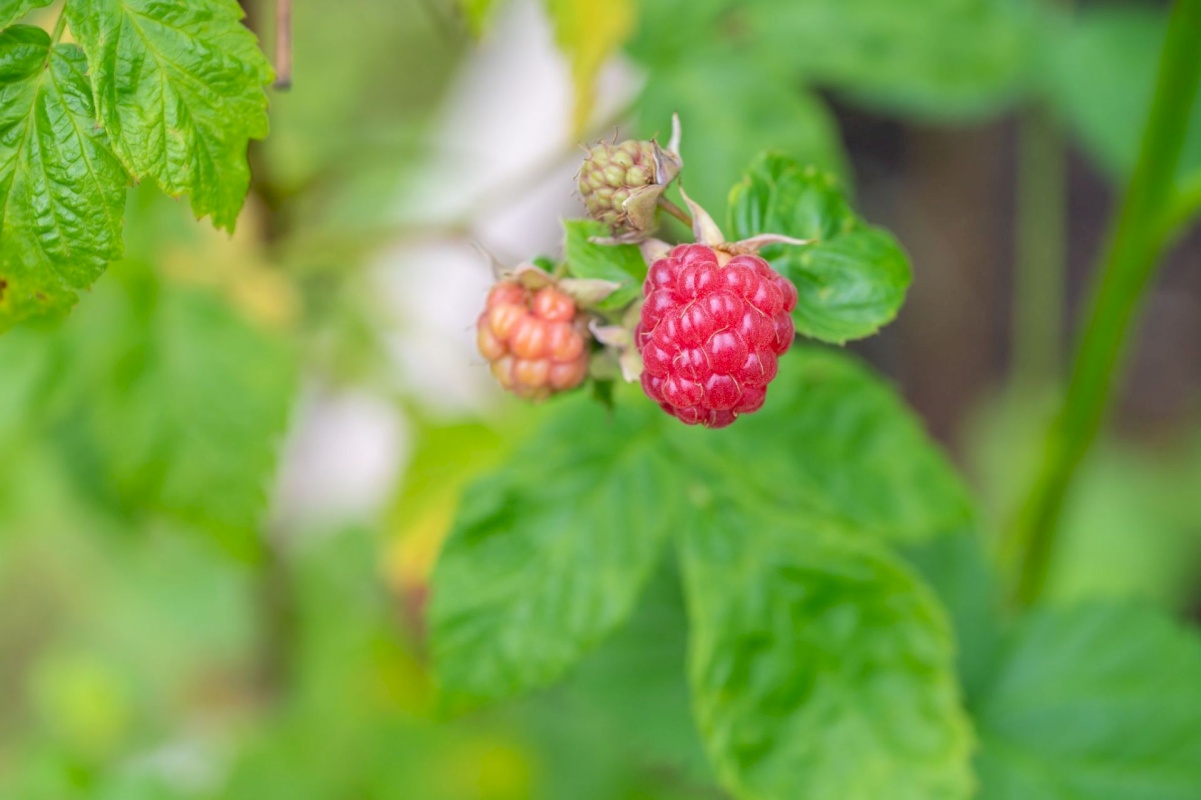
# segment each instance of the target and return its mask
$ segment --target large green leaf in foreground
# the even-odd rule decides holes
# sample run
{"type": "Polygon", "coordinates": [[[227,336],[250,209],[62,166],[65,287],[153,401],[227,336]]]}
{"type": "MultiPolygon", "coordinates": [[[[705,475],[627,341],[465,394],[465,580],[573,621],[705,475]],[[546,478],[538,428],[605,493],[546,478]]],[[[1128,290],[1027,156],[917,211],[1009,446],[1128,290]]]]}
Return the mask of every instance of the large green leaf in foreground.
{"type": "Polygon", "coordinates": [[[720,777],[737,797],[764,800],[807,798],[931,800],[968,797],[973,782],[969,768],[971,729],[959,704],[948,624],[932,595],[892,556],[877,546],[817,527],[801,527],[720,502],[702,512],[708,522],[680,538],[691,624],[690,670],[699,725],[720,777]]]}
{"type": "Polygon", "coordinates": [[[196,216],[212,215],[215,226],[232,229],[247,193],[250,176],[246,155],[248,139],[265,137],[268,127],[264,87],[272,78],[272,71],[251,32],[239,22],[244,12],[234,0],[74,0],[65,8],[71,29],[89,57],[91,81],[100,118],[112,138],[115,151],[136,178],[152,177],[164,191],[174,196],[189,193],[196,216]]]}
{"type": "Polygon", "coordinates": [[[975,518],[969,493],[949,461],[896,391],[853,357],[829,348],[796,347],[780,361],[780,375],[771,385],[764,409],[719,432],[669,425],[670,434],[686,455],[681,460],[695,470],[705,469],[712,484],[727,483],[736,478],[742,492],[759,492],[763,503],[787,510],[795,518],[805,514],[838,519],[862,535],[895,544],[926,541],[970,527],[975,518]]]}
{"type": "Polygon", "coordinates": [[[448,703],[461,707],[509,696],[557,678],[629,615],[640,590],[654,568],[671,520],[673,466],[655,447],[654,425],[648,412],[659,414],[658,409],[619,409],[610,420],[591,402],[577,397],[496,474],[468,488],[455,526],[434,571],[431,613],[433,659],[448,703]]]}
{"type": "Polygon", "coordinates": [[[96,127],[84,53],[75,45],[51,45],[50,37],[40,28],[18,25],[0,33],[0,330],[50,309],[68,307],[75,301],[75,291],[88,287],[121,252],[122,219],[127,175],[112,151],[104,131],[96,127]]]}

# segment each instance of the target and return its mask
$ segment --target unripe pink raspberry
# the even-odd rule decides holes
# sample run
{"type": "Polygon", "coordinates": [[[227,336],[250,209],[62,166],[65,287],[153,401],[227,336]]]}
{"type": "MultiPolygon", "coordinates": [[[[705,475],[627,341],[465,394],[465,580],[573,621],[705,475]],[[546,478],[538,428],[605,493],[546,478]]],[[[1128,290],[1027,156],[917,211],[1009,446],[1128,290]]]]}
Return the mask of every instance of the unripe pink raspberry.
{"type": "Polygon", "coordinates": [[[493,287],[477,323],[477,343],[480,353],[489,361],[492,373],[504,388],[523,398],[538,401],[581,384],[588,372],[587,324],[571,297],[553,285],[529,288],[514,280],[502,280],[493,287]]]}
{"type": "Polygon", "coordinates": [[[790,314],[797,302],[796,286],[773,270],[761,257],[747,254],[733,256],[702,244],[679,245],[651,265],[644,287],[645,299],[635,337],[643,362],[642,385],[646,394],[666,411],[686,423],[718,428],[731,424],[739,415],[757,411],[764,403],[767,387],[777,374],[777,358],[790,348],[795,334],[790,314]]]}

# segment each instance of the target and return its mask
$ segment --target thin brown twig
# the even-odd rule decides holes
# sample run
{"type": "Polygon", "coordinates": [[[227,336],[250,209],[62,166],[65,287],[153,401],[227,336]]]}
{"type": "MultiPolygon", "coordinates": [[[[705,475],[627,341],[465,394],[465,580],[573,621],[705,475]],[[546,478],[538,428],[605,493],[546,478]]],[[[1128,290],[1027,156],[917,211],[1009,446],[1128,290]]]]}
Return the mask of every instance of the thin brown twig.
{"type": "Polygon", "coordinates": [[[292,38],[292,0],[276,0],[275,35],[275,63],[276,79],[274,87],[279,90],[287,90],[291,88],[292,82],[293,43],[292,38]]]}

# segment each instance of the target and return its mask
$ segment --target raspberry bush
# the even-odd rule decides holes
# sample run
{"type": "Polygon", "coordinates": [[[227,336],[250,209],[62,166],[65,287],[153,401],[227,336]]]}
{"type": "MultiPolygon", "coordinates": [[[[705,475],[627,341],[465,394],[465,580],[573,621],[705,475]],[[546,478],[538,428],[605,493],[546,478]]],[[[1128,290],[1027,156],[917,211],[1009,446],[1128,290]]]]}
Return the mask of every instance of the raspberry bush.
{"type": "MultiPolygon", "coordinates": [[[[582,392],[551,406],[545,426],[499,470],[467,488],[462,509],[434,572],[429,618],[433,659],[447,709],[465,710],[571,677],[574,669],[606,674],[606,709],[636,729],[654,701],[638,692],[650,653],[668,653],[653,666],[665,674],[686,660],[691,711],[715,776],[734,797],[758,800],[805,798],[969,798],[983,779],[987,798],[1026,797],[1003,788],[1017,758],[1056,769],[1074,756],[1061,739],[1038,738],[1044,712],[1057,736],[1075,730],[1066,696],[1082,691],[1092,704],[1109,691],[1134,691],[1143,710],[1176,693],[1197,694],[1175,679],[1153,678],[1134,648],[1113,647],[1113,670],[1102,677],[1083,652],[1102,647],[1101,631],[1152,628],[1157,650],[1201,669],[1198,642],[1140,612],[1095,605],[1070,614],[1035,610],[1010,629],[999,611],[1005,592],[972,530],[977,523],[968,491],[892,390],[845,354],[797,338],[837,345],[873,334],[896,316],[911,278],[908,258],[892,236],[857,216],[830,175],[777,152],[759,155],[732,188],[724,226],[680,189],[685,212],[668,199],[669,181],[699,167],[679,159],[678,129],[669,173],[650,171],[655,142],[600,145],[589,152],[578,186],[591,220],[567,221],[563,256],[547,280],[586,282],[592,291],[577,302],[576,330],[589,338],[587,383],[610,407],[605,411],[582,392]],[[1046,685],[1024,685],[1022,658],[1038,660],[1046,685]],[[624,676],[628,697],[614,700],[615,676],[624,676]],[[660,228],[664,213],[689,224],[660,228]],[[1005,707],[1041,709],[1012,719],[1005,707]]],[[[515,394],[542,400],[553,388],[518,379],[498,297],[531,325],[544,325],[528,292],[503,281],[493,289],[480,324],[481,352],[515,394]]],[[[1115,753],[1137,710],[1101,714],[1088,752],[1115,753]]],[[[1171,756],[1137,762],[1146,775],[1201,774],[1171,756]]],[[[638,733],[655,752],[678,752],[690,734],[638,733]]],[[[1191,746],[1201,744],[1200,701],[1178,715],[1191,746]]],[[[1092,774],[1087,766],[1063,766],[1082,781],[1092,774]]]]}
{"type": "MultiPolygon", "coordinates": [[[[1201,647],[1195,629],[1165,613],[1187,590],[1152,584],[1184,546],[1155,541],[1168,527],[1195,528],[1195,468],[1135,473],[1121,448],[1085,493],[1072,480],[1100,429],[1128,328],[1161,253],[1201,211],[1196,132],[1201,0],[1154,8],[1057,10],[986,0],[715,0],[549,0],[544,4],[575,88],[574,138],[604,135],[560,184],[564,203],[575,189],[584,218],[563,221],[562,250],[494,267],[494,283],[405,365],[457,359],[511,394],[488,418],[446,421],[449,389],[421,368],[397,378],[395,326],[365,252],[387,237],[430,248],[392,264],[414,316],[448,320],[405,281],[455,291],[440,256],[487,230],[485,213],[518,199],[515,186],[473,193],[475,147],[438,125],[450,90],[469,50],[452,7],[480,34],[504,1],[353,0],[346,8],[296,4],[299,40],[297,93],[271,107],[274,138],[265,144],[270,68],[252,32],[275,26],[277,52],[288,55],[290,0],[0,0],[0,596],[0,671],[19,691],[0,736],[0,797],[321,797],[822,800],[1196,800],[1201,794],[1201,647]],[[1003,463],[1029,489],[996,539],[956,470],[891,385],[840,345],[873,335],[897,316],[911,281],[910,261],[894,236],[858,215],[835,174],[845,162],[831,116],[810,81],[876,113],[976,122],[1021,96],[1039,108],[1017,126],[1022,205],[1051,177],[1038,136],[1078,135],[1131,188],[1098,269],[1098,290],[1044,455],[1003,463]],[[646,81],[635,107],[641,138],[608,137],[628,112],[601,123],[596,77],[622,41],[646,81]],[[402,485],[366,487],[347,451],[398,455],[408,432],[415,447],[402,485]],[[467,210],[441,210],[422,179],[398,221],[391,186],[416,166],[429,169],[467,210]],[[534,693],[527,701],[464,726],[441,718],[534,693]],[[340,492],[353,512],[326,522],[319,502],[340,492]],[[441,349],[470,329],[479,357],[441,349]],[[348,405],[357,421],[379,417],[366,435],[338,421],[348,405]],[[1112,599],[1152,589],[1163,608],[1112,599]],[[1151,107],[1140,153],[1136,112],[1151,107]],[[1148,80],[1162,44],[1160,86],[1148,80]],[[1147,525],[1120,539],[1109,527],[1147,525]]],[[[1055,318],[1040,335],[1015,337],[1017,363],[1063,331],[1055,318]]],[[[531,93],[488,81],[509,120],[531,93]]],[[[1056,295],[1056,272],[1031,270],[1027,287],[1056,295]]]]}

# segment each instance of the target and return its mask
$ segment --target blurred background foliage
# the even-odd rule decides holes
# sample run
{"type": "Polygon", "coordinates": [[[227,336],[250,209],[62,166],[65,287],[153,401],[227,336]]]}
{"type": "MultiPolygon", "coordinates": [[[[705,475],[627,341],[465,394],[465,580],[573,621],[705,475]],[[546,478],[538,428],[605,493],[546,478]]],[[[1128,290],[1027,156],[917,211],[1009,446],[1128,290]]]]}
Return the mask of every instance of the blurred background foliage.
{"type": "MultiPolygon", "coordinates": [[[[334,7],[297,3],[294,90],[271,95],[272,137],[251,152],[256,185],[232,239],[193,222],[186,208],[142,186],[130,191],[125,256],[67,318],[27,325],[0,338],[0,796],[32,800],[74,798],[701,798],[718,797],[689,720],[683,674],[683,615],[676,574],[668,567],[630,627],[592,656],[565,686],[467,720],[441,721],[426,673],[421,620],[426,577],[465,481],[504,455],[538,415],[499,399],[471,356],[469,328],[489,274],[472,241],[510,261],[557,248],[555,216],[579,213],[570,198],[577,140],[622,133],[652,136],[682,114],[688,192],[716,210],[753,154],[772,147],[839,172],[872,222],[892,228],[912,253],[917,283],[901,321],[857,350],[894,378],[974,481],[988,531],[1004,526],[1038,454],[1039,435],[1058,388],[1051,374],[1025,368],[1013,350],[1009,321],[1033,303],[1046,336],[1034,349],[1062,353],[1116,189],[1133,164],[1164,22],[1164,4],[981,0],[509,0],[345,0],[334,7]],[[1030,216],[1059,220],[1060,257],[1039,260],[1054,303],[1021,288],[1017,228],[1030,216]],[[1050,155],[1050,188],[1032,189],[1020,165],[1032,147],[1050,155]]],[[[1155,294],[1115,432],[1089,462],[1071,504],[1048,595],[1059,603],[1087,597],[1135,597],[1195,616],[1201,563],[1201,241],[1184,237],[1155,294]]],[[[1201,103],[1196,107],[1180,184],[1182,218],[1201,193],[1201,103]]],[[[247,21],[270,45],[272,3],[254,1],[247,21]]],[[[54,5],[34,17],[52,26],[54,5]]]]}

